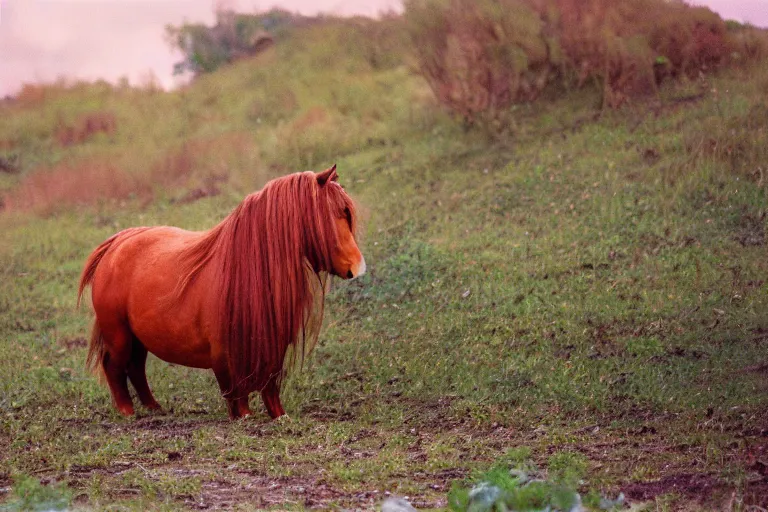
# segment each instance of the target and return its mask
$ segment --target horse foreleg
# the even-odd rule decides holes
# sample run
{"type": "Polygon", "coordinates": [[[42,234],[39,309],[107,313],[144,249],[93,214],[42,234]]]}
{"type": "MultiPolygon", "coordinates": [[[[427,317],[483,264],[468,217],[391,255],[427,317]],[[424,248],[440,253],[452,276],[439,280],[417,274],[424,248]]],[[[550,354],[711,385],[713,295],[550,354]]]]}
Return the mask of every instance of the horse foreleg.
{"type": "Polygon", "coordinates": [[[252,414],[248,406],[248,394],[243,397],[238,396],[238,392],[233,389],[229,372],[225,364],[215,364],[213,370],[222,394],[227,404],[228,412],[230,419],[238,419],[252,414]]]}
{"type": "Polygon", "coordinates": [[[248,395],[245,396],[238,399],[238,410],[240,418],[244,418],[252,414],[249,407],[249,400],[248,395]]]}
{"type": "Polygon", "coordinates": [[[285,414],[285,413],[280,400],[280,389],[275,378],[268,383],[261,393],[263,401],[266,407],[267,411],[271,418],[275,419],[285,414]]]}
{"type": "Polygon", "coordinates": [[[102,327],[102,334],[104,338],[104,349],[102,355],[102,367],[112,395],[114,403],[119,412],[126,416],[134,415],[134,409],[127,385],[127,369],[130,362],[132,349],[132,335],[121,328],[107,330],[102,327]]]}
{"type": "Polygon", "coordinates": [[[132,349],[131,358],[128,367],[128,376],[142,404],[149,409],[154,410],[160,410],[161,406],[155,399],[148,384],[146,376],[146,369],[147,349],[138,340],[134,338],[132,349]]]}

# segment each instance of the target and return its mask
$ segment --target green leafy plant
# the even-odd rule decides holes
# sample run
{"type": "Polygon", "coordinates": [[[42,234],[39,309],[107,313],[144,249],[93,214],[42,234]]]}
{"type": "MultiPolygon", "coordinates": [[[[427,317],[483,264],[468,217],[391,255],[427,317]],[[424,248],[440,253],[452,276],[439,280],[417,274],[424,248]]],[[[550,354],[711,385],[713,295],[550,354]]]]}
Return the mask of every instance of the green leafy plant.
{"type": "Polygon", "coordinates": [[[71,491],[65,485],[59,484],[43,485],[40,481],[34,478],[25,476],[21,476],[16,479],[13,489],[13,497],[7,503],[0,505],[0,511],[4,512],[19,511],[47,511],[66,510],[71,501],[72,495],[71,491]]]}
{"type": "Polygon", "coordinates": [[[216,13],[216,24],[211,27],[200,24],[186,24],[179,27],[170,26],[166,27],[166,37],[171,46],[181,51],[184,55],[184,60],[174,65],[174,74],[182,74],[189,71],[196,75],[212,72],[222,65],[243,57],[254,55],[273,44],[273,31],[278,31],[301,17],[279,10],[273,10],[263,14],[243,14],[227,10],[221,10],[216,13]]]}
{"type": "MultiPolygon", "coordinates": [[[[575,485],[584,473],[586,466],[584,460],[569,454],[561,454],[550,459],[552,470],[546,479],[531,463],[521,463],[511,469],[505,464],[498,465],[475,479],[472,486],[454,484],[449,494],[448,501],[451,510],[477,512],[496,510],[525,511],[546,509],[554,511],[581,510],[581,497],[575,489],[575,485]]],[[[520,454],[510,454],[513,460],[520,454]]]]}
{"type": "Polygon", "coordinates": [[[451,510],[464,512],[511,511],[521,512],[546,510],[552,512],[577,512],[585,510],[585,505],[588,509],[615,510],[624,506],[624,497],[621,493],[616,499],[610,499],[600,496],[599,492],[593,490],[588,493],[583,504],[581,495],[577,491],[587,471],[587,461],[583,455],[572,452],[560,452],[549,457],[547,473],[541,472],[529,460],[530,450],[526,448],[509,450],[499,464],[479,476],[461,484],[454,483],[448,497],[448,505],[451,510]]]}

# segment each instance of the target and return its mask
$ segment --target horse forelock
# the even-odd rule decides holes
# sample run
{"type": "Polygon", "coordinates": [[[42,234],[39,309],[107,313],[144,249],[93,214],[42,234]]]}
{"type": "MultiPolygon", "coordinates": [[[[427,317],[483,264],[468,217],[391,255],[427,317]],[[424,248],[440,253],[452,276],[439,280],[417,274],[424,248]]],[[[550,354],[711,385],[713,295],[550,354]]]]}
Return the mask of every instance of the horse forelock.
{"type": "Polygon", "coordinates": [[[287,369],[285,364],[286,354],[290,346],[290,364],[313,347],[321,326],[327,275],[323,270],[331,269],[331,254],[339,236],[334,218],[343,217],[346,209],[350,210],[353,231],[357,221],[354,203],[336,182],[318,185],[314,172],[294,174],[273,180],[260,191],[247,196],[236,209],[201,241],[197,250],[191,250],[192,259],[187,276],[181,281],[188,282],[204,265],[214,265],[217,282],[221,288],[217,292],[220,341],[224,347],[233,384],[231,392],[239,395],[261,389],[273,378],[281,381],[287,369]]]}

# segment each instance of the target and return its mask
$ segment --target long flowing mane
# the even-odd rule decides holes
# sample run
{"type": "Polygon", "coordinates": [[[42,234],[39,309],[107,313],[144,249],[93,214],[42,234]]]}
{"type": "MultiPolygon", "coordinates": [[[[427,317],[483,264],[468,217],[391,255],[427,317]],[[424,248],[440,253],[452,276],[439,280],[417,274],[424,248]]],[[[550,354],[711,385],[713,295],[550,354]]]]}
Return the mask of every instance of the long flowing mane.
{"type": "Polygon", "coordinates": [[[291,363],[295,361],[297,353],[303,355],[315,344],[320,329],[326,288],[327,270],[331,268],[332,249],[339,243],[335,219],[348,217],[354,234],[357,218],[354,203],[338,183],[331,181],[320,184],[315,173],[309,171],[290,175],[270,181],[261,191],[249,195],[218,225],[212,229],[197,243],[185,249],[182,259],[181,293],[203,268],[211,268],[221,289],[209,291],[217,294],[221,341],[225,349],[234,388],[228,392],[238,396],[264,388],[271,379],[282,380],[287,370],[285,360],[289,347],[291,363]]]}

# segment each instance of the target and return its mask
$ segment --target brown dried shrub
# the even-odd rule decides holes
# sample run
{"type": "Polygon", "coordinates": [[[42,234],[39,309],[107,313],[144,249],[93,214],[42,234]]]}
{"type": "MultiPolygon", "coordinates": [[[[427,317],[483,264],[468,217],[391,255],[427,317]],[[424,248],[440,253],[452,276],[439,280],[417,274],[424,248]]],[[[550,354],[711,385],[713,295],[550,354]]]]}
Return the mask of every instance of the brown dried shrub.
{"type": "Polygon", "coordinates": [[[725,22],[715,13],[704,7],[692,7],[679,3],[670,3],[665,7],[663,15],[656,18],[648,33],[649,44],[656,54],[669,60],[672,76],[683,75],[694,76],[700,72],[715,69],[724,63],[729,54],[729,46],[725,22]]]}
{"type": "Polygon", "coordinates": [[[728,32],[728,45],[731,51],[730,62],[735,65],[746,65],[765,61],[768,57],[768,31],[747,25],[742,25],[735,22],[727,22],[728,32]]]}
{"type": "Polygon", "coordinates": [[[647,30],[647,16],[643,15],[656,0],[639,0],[635,2],[624,2],[617,0],[557,0],[547,5],[549,10],[544,14],[558,36],[569,77],[579,87],[590,82],[601,84],[604,107],[618,107],[631,97],[655,92],[652,52],[641,34],[647,30]]]}
{"type": "Polygon", "coordinates": [[[50,90],[50,86],[31,84],[24,84],[19,93],[17,93],[14,99],[22,106],[33,106],[38,105],[44,102],[50,90]]]}
{"type": "Polygon", "coordinates": [[[536,12],[521,0],[410,0],[405,2],[408,28],[418,60],[419,69],[440,102],[462,118],[468,126],[479,122],[502,130],[509,121],[504,117],[511,103],[534,100],[546,85],[553,70],[559,63],[559,53],[553,40],[546,34],[544,24],[536,12]]]}
{"type": "Polygon", "coordinates": [[[550,15],[569,69],[575,76],[578,85],[582,85],[591,78],[602,84],[603,106],[618,107],[631,98],[654,93],[659,82],[665,77],[690,76],[716,69],[724,63],[729,53],[725,23],[718,15],[704,7],[692,7],[680,2],[666,2],[658,0],[551,0],[547,13],[558,13],[554,18],[550,15]]]}
{"type": "Polygon", "coordinates": [[[68,125],[61,121],[55,133],[55,138],[61,146],[65,147],[86,142],[98,134],[102,133],[108,136],[113,136],[117,128],[117,124],[115,116],[110,112],[93,112],[81,116],[73,125],[68,125]]]}
{"type": "Polygon", "coordinates": [[[91,204],[101,200],[124,199],[134,196],[145,197],[151,194],[151,186],[139,177],[128,174],[107,159],[92,159],[75,163],[62,163],[49,168],[40,169],[24,177],[21,182],[4,200],[7,209],[29,211],[44,215],[50,214],[65,207],[80,204],[91,204]]]}
{"type": "Polygon", "coordinates": [[[185,187],[196,180],[190,180],[194,175],[206,187],[228,181],[231,166],[239,168],[253,165],[255,147],[252,135],[243,131],[184,141],[177,147],[169,150],[147,164],[144,158],[136,159],[133,155],[124,154],[64,162],[51,167],[41,167],[22,177],[20,183],[0,199],[6,210],[31,211],[44,216],[72,206],[96,204],[101,201],[125,200],[131,198],[150,200],[157,190],[185,187]]]}
{"type": "Polygon", "coordinates": [[[692,76],[710,72],[730,62],[734,51],[742,52],[745,59],[763,58],[768,51],[768,44],[756,32],[733,35],[720,17],[706,7],[692,7],[682,2],[660,0],[406,0],[405,14],[419,69],[440,102],[470,125],[480,120],[489,128],[503,126],[511,104],[533,100],[550,84],[596,85],[602,90],[604,107],[618,107],[633,97],[656,93],[659,81],[667,77],[692,76]]]}
{"type": "Polygon", "coordinates": [[[47,83],[23,84],[19,92],[14,95],[7,104],[11,106],[20,108],[35,107],[52,100],[56,100],[74,92],[80,92],[100,90],[107,92],[113,89],[112,85],[102,80],[98,80],[94,82],[77,81],[62,77],[52,82],[47,83]]]}

